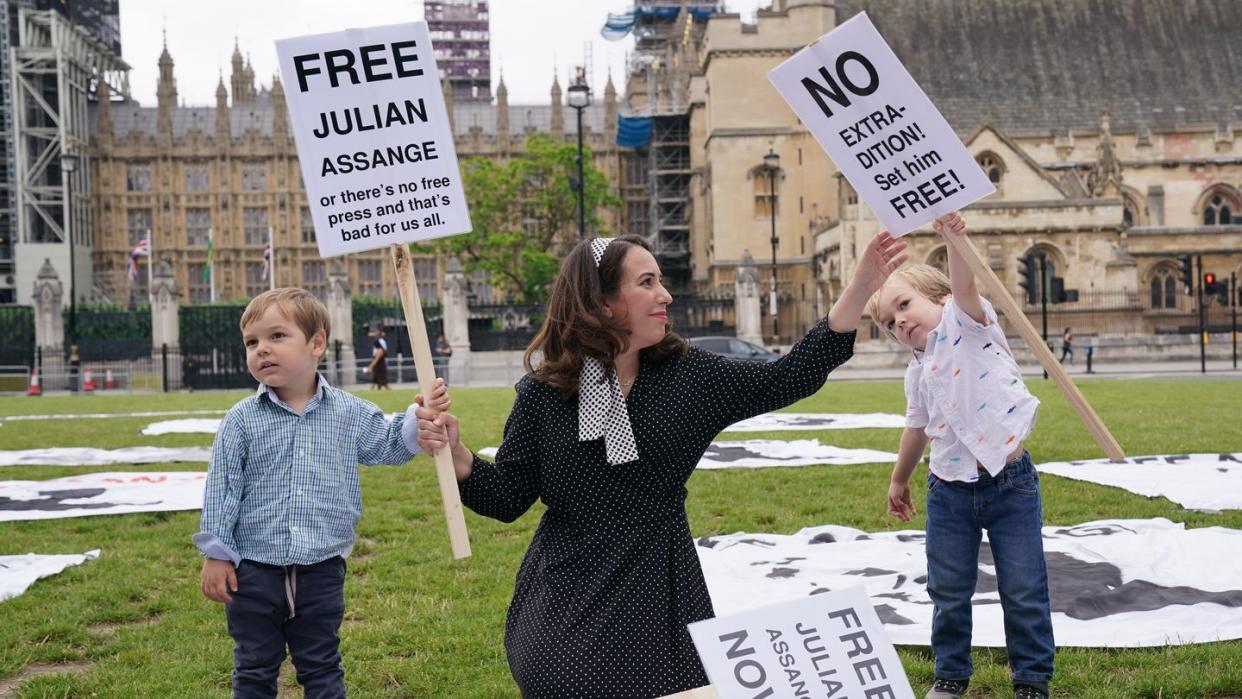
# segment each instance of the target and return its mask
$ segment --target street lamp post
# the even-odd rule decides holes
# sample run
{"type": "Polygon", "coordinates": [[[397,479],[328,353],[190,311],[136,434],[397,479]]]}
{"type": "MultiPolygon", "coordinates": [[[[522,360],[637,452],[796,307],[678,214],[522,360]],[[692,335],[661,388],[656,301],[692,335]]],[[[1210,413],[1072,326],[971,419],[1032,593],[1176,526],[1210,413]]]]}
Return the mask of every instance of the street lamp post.
{"type": "Polygon", "coordinates": [[[73,151],[66,149],[61,153],[60,166],[64,182],[65,200],[64,233],[69,245],[69,325],[68,360],[70,365],[71,383],[72,390],[77,390],[77,374],[79,362],[77,329],[76,324],[76,281],[74,211],[72,193],[73,176],[77,166],[78,156],[73,151]]]}
{"type": "Polygon", "coordinates": [[[769,182],[769,205],[771,225],[771,232],[770,241],[772,253],[771,283],[769,301],[769,311],[773,320],[773,333],[776,344],[780,345],[779,325],[777,303],[777,256],[779,241],[776,232],[776,216],[775,212],[776,200],[775,186],[776,176],[779,170],[779,156],[771,146],[763,158],[763,166],[768,176],[769,182]]]}
{"type": "Polygon", "coordinates": [[[577,168],[578,172],[576,184],[578,199],[579,216],[578,225],[578,240],[584,239],[586,234],[585,215],[584,149],[583,138],[583,111],[591,104],[591,92],[583,77],[579,76],[578,80],[567,88],[567,104],[576,111],[577,125],[577,168]]]}

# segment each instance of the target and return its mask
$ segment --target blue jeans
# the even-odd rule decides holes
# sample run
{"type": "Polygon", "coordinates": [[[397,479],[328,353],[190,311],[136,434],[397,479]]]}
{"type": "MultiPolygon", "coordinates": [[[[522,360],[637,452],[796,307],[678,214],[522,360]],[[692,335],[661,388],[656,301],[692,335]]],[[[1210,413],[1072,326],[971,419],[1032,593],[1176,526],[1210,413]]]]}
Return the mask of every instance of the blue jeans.
{"type": "Polygon", "coordinates": [[[229,633],[234,640],[233,692],[236,698],[276,697],[279,668],[285,657],[286,644],[307,699],[345,697],[344,673],[339,650],[339,628],[343,620],[345,564],[343,557],[335,557],[312,565],[283,567],[243,560],[236,570],[238,587],[226,609],[229,633]],[[290,569],[295,569],[295,590],[285,588],[290,569]],[[293,595],[293,610],[289,609],[288,596],[293,595]]]}
{"type": "Polygon", "coordinates": [[[1053,675],[1055,647],[1051,619],[1046,565],[1042,542],[1042,506],[1038,476],[1027,451],[1020,458],[1010,462],[995,478],[982,470],[976,482],[946,481],[929,474],[927,502],[926,549],[928,565],[927,589],[934,604],[931,644],[935,655],[935,677],[967,681],[971,675],[972,596],[976,589],[982,531],[987,529],[1002,607],[1009,664],[1014,682],[1046,684],[1053,675]]]}

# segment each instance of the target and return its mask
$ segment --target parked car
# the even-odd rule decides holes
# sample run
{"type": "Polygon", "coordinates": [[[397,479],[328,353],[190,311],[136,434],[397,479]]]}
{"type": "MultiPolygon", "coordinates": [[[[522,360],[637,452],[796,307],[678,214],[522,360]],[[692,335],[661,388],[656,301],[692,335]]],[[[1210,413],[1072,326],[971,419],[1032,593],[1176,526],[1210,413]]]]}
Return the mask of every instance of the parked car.
{"type": "Polygon", "coordinates": [[[780,355],[767,349],[749,342],[734,337],[714,336],[687,338],[687,342],[704,350],[735,359],[758,362],[770,362],[776,360],[780,355]]]}

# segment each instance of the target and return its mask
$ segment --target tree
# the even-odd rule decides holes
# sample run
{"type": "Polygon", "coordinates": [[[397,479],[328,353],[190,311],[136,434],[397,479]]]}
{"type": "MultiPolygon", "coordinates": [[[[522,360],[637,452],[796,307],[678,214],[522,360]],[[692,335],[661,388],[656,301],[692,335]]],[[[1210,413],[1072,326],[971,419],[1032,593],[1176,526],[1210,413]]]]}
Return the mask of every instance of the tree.
{"type": "MultiPolygon", "coordinates": [[[[459,257],[466,273],[482,270],[488,273],[488,281],[509,299],[533,304],[544,301],[565,253],[576,241],[578,196],[573,186],[577,171],[577,143],[562,143],[540,133],[529,137],[525,154],[500,162],[484,158],[469,158],[462,162],[463,181],[473,226],[472,233],[430,241],[419,246],[421,250],[459,257]]],[[[589,149],[584,148],[585,204],[588,226],[606,236],[596,212],[601,207],[617,207],[620,203],[603,172],[593,165],[589,149]]]]}

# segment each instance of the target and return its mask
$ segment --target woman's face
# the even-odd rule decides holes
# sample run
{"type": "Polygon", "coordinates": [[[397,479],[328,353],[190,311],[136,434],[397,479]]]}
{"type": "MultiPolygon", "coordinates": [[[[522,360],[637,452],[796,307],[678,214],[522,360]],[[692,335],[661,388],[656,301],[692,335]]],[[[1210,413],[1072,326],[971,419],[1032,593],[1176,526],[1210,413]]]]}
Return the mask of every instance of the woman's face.
{"type": "Polygon", "coordinates": [[[672,302],[672,297],[662,284],[662,278],[658,264],[649,251],[632,244],[627,249],[622,265],[622,277],[616,294],[605,302],[604,307],[607,314],[625,322],[630,332],[630,350],[639,350],[653,346],[666,336],[668,319],[666,307],[672,302]]]}

